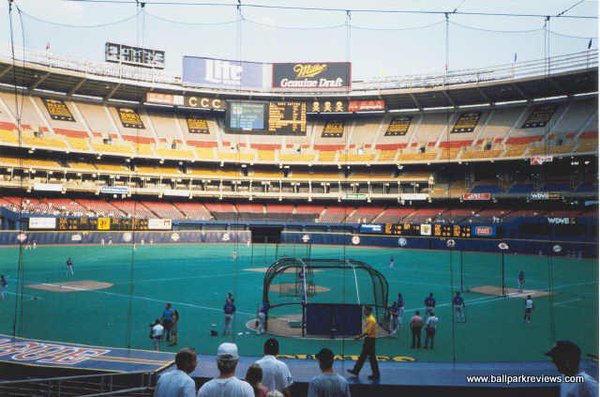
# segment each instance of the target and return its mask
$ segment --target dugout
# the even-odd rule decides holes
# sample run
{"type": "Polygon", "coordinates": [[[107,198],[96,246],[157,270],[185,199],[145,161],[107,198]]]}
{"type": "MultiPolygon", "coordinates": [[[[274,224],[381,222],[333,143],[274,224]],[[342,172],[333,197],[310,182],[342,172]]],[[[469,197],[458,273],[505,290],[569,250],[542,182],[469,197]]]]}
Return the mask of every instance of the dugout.
{"type": "Polygon", "coordinates": [[[250,226],[251,236],[251,243],[268,244],[277,244],[281,243],[281,237],[283,229],[283,226],[252,225],[250,226]]]}

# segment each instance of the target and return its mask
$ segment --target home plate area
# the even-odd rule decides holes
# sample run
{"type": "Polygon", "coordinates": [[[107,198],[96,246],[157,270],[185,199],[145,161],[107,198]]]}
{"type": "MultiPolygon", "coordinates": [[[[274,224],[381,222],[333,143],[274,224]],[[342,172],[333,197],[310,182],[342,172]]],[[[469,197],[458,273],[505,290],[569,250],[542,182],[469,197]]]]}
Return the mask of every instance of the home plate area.
{"type": "Polygon", "coordinates": [[[31,284],[26,287],[30,288],[40,290],[63,293],[74,292],[78,292],[94,290],[106,289],[111,287],[114,285],[111,283],[88,280],[81,280],[83,281],[78,281],[55,283],[49,283],[31,284]]]}

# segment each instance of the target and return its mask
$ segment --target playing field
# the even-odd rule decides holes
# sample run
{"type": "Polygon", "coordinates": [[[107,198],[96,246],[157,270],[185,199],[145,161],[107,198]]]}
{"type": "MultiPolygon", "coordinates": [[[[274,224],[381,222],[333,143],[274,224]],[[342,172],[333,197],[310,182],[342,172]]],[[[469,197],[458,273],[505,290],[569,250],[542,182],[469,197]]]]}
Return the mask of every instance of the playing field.
{"type": "MultiPolygon", "coordinates": [[[[273,263],[276,257],[289,256],[303,257],[308,254],[305,246],[206,244],[201,245],[167,245],[121,246],[54,246],[22,251],[21,261],[18,248],[0,248],[0,273],[7,275],[8,289],[6,300],[0,302],[0,332],[44,340],[69,341],[97,345],[151,349],[148,323],[161,316],[165,302],[169,302],[181,313],[179,347],[163,347],[173,351],[182,346],[193,346],[201,353],[212,354],[224,339],[235,339],[243,355],[260,355],[266,335],[257,336],[244,325],[256,316],[256,308],[262,297],[263,268],[273,263]],[[223,321],[222,307],[228,290],[234,293],[238,310],[235,321],[235,334],[230,337],[210,337],[210,329],[221,332],[223,321]],[[75,275],[67,278],[65,262],[68,257],[73,259],[75,275]],[[23,293],[17,294],[19,281],[23,293]]],[[[571,339],[580,345],[584,354],[598,354],[598,261],[587,259],[508,255],[504,257],[507,294],[516,286],[517,274],[522,268],[526,275],[526,290],[534,293],[535,308],[530,325],[523,322],[524,301],[522,295],[496,296],[501,284],[501,255],[464,252],[455,252],[396,250],[365,248],[312,246],[311,258],[350,258],[366,262],[381,272],[388,280],[391,300],[402,291],[406,304],[405,325],[397,335],[378,339],[378,354],[395,357],[402,356],[428,361],[535,361],[545,360],[543,354],[556,339],[571,339]],[[411,350],[407,319],[417,310],[423,310],[423,299],[432,291],[438,300],[437,313],[440,319],[434,350],[411,350]],[[454,291],[460,289],[462,279],[467,310],[467,322],[453,324],[449,302],[454,291]],[[395,267],[388,267],[389,256],[395,257],[395,267]]],[[[315,275],[316,284],[324,288],[316,292],[317,300],[353,303],[367,300],[369,292],[363,275],[346,272],[315,275]]],[[[313,354],[325,344],[340,354],[359,354],[361,343],[350,340],[280,338],[282,354],[313,354]]]]}

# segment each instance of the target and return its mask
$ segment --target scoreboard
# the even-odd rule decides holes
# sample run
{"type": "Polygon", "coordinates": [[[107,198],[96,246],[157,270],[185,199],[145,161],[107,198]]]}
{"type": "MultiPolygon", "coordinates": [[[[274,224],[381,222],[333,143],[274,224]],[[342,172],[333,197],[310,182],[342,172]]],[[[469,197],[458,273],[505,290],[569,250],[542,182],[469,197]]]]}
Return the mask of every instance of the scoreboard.
{"type": "Polygon", "coordinates": [[[306,135],[306,112],[307,106],[305,102],[283,101],[262,102],[260,101],[227,101],[226,118],[226,132],[262,135],[306,135]]]}
{"type": "MultiPolygon", "coordinates": [[[[434,224],[432,225],[432,231],[431,235],[437,237],[445,237],[468,238],[473,237],[470,225],[435,224],[434,224]]],[[[421,233],[421,224],[402,223],[404,224],[385,224],[384,233],[389,235],[408,236],[417,236],[426,235],[425,233],[421,233]]]]}
{"type": "Polygon", "coordinates": [[[420,236],[420,224],[415,224],[406,223],[402,224],[385,224],[385,234],[397,235],[404,236],[420,236]]]}
{"type": "Polygon", "coordinates": [[[454,225],[438,224],[434,224],[433,227],[433,236],[440,237],[448,237],[467,238],[471,237],[471,226],[467,225],[454,225]]]}
{"type": "Polygon", "coordinates": [[[95,218],[82,217],[78,218],[57,218],[57,229],[62,231],[95,230],[116,231],[139,230],[148,230],[148,219],[131,219],[127,218],[123,219],[113,218],[95,218]]]}

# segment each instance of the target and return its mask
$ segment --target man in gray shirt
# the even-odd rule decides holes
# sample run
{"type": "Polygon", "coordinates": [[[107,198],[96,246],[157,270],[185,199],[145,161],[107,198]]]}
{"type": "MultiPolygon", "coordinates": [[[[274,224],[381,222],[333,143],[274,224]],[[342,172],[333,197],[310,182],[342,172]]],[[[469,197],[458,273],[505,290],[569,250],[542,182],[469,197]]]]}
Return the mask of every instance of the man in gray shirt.
{"type": "Polygon", "coordinates": [[[348,381],[333,370],[334,354],[330,349],[324,348],[316,355],[319,361],[319,366],[322,372],[321,374],[313,378],[309,384],[308,391],[308,397],[351,397],[348,381]]]}

